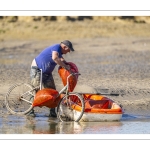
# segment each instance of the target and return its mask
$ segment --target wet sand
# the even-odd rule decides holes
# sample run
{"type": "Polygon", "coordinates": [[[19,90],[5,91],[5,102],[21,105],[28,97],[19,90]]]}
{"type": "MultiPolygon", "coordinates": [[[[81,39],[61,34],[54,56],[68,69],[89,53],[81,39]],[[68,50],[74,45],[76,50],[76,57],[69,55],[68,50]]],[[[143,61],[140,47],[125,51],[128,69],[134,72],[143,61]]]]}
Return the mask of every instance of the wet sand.
{"type": "MultiPolygon", "coordinates": [[[[73,40],[76,51],[65,56],[64,56],[66,60],[73,62],[77,65],[81,74],[78,81],[75,91],[79,92],[104,93],[118,93],[120,96],[108,96],[118,103],[122,105],[124,110],[124,114],[121,122],[109,123],[112,129],[114,125],[118,130],[106,130],[106,124],[100,123],[82,123],[80,129],[74,130],[66,128],[66,125],[62,126],[62,130],[60,131],[56,129],[60,126],[57,120],[53,122],[52,118],[47,117],[48,112],[48,108],[37,108],[36,114],[38,118],[32,119],[34,123],[29,119],[22,117],[17,117],[8,114],[4,104],[4,97],[10,86],[17,82],[29,82],[30,80],[29,76],[30,68],[30,64],[33,58],[45,47],[53,43],[53,42],[46,41],[41,43],[38,41],[14,41],[4,42],[1,46],[1,82],[0,91],[1,113],[0,115],[2,124],[1,125],[1,134],[19,134],[26,133],[31,134],[36,133],[59,134],[63,133],[76,134],[74,133],[87,134],[89,133],[94,134],[110,133],[118,134],[139,133],[146,134],[145,124],[149,128],[149,114],[150,102],[149,98],[150,94],[149,81],[149,63],[150,53],[149,49],[150,45],[150,38],[133,38],[99,38],[91,39],[73,40]],[[141,128],[136,130],[135,123],[138,127],[141,122],[141,128]],[[127,128],[122,129],[126,124],[127,128]],[[27,124],[28,120],[31,124],[27,124]],[[132,131],[132,123],[134,129],[132,131]],[[15,128],[17,124],[19,128],[15,128]]],[[[54,72],[54,77],[58,92],[63,86],[61,80],[57,72],[57,67],[54,72]]],[[[72,129],[72,126],[68,127],[72,129]]]]}
{"type": "MultiPolygon", "coordinates": [[[[74,45],[75,52],[68,54],[64,57],[67,61],[74,62],[78,67],[81,74],[78,81],[75,91],[79,92],[104,93],[118,93],[120,96],[107,96],[123,106],[124,114],[121,122],[103,123],[81,123],[77,128],[70,124],[60,125],[57,120],[47,117],[48,112],[48,108],[37,108],[36,113],[38,117],[30,119],[25,117],[16,117],[8,113],[4,104],[4,97],[9,87],[15,83],[24,82],[29,82],[30,65],[33,58],[46,47],[54,43],[60,43],[62,40],[51,40],[25,39],[20,40],[12,39],[2,40],[0,43],[0,83],[0,123],[1,121],[0,130],[0,134],[31,134],[35,133],[60,134],[62,133],[67,134],[115,134],[128,134],[137,133],[146,134],[149,128],[150,98],[150,84],[149,80],[150,72],[149,68],[150,64],[149,62],[150,58],[150,38],[147,36],[134,36],[110,36],[81,38],[71,39],[74,45]]],[[[58,92],[63,86],[61,80],[57,72],[57,66],[54,72],[54,78],[58,92]]]]}

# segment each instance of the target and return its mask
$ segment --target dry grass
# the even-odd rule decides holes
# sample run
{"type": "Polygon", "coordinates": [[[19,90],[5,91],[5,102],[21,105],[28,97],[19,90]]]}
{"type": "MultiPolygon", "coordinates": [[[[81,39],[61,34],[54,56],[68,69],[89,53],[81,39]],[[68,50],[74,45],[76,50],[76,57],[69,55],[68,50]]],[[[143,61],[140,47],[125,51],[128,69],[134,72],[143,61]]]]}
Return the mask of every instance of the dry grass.
{"type": "Polygon", "coordinates": [[[50,40],[69,39],[77,39],[101,37],[120,37],[124,36],[129,37],[131,36],[146,37],[150,36],[150,24],[142,23],[136,23],[125,21],[112,21],[108,22],[92,21],[86,20],[84,21],[78,21],[72,22],[68,21],[58,22],[10,22],[12,23],[4,22],[0,22],[0,41],[7,40],[13,40],[11,39],[20,40],[50,40]]]}

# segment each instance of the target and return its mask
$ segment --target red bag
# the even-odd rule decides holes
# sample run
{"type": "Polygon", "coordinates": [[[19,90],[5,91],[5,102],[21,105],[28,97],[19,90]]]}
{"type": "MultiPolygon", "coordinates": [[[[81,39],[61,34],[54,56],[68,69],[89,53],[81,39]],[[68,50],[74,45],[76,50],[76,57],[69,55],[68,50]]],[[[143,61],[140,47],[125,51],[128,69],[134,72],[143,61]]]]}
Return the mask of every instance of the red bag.
{"type": "MultiPolygon", "coordinates": [[[[70,72],[60,66],[59,65],[58,72],[59,74],[62,79],[63,85],[66,86],[67,82],[67,78],[70,74],[70,72]]],[[[78,74],[76,75],[74,75],[69,77],[69,92],[72,92],[74,89],[77,83],[78,78],[78,74]]],[[[74,73],[78,73],[78,69],[76,65],[75,64],[71,62],[68,62],[65,64],[70,65],[71,71],[74,73]]]]}
{"type": "Polygon", "coordinates": [[[46,106],[50,108],[54,108],[57,107],[58,104],[61,98],[61,96],[58,97],[59,93],[59,92],[53,89],[46,88],[41,90],[40,90],[36,93],[32,106],[33,104],[33,107],[37,106],[42,107],[42,106],[46,106]]]}

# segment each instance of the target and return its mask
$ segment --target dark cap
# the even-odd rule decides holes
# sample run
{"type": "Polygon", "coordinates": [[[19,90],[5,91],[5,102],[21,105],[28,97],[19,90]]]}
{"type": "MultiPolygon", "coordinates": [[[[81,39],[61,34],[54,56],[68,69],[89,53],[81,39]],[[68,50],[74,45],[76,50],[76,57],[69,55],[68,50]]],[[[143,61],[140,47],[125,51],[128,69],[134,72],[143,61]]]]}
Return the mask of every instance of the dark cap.
{"type": "Polygon", "coordinates": [[[62,43],[68,47],[70,47],[68,48],[72,51],[74,51],[72,43],[68,40],[64,40],[64,41],[60,43],[62,43]]]}

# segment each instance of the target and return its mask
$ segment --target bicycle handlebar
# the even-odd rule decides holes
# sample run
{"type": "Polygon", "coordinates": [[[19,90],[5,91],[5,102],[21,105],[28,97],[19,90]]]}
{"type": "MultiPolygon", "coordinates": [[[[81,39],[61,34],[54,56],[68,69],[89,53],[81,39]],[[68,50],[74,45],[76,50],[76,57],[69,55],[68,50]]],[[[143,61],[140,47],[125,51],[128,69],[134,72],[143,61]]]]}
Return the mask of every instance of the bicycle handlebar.
{"type": "Polygon", "coordinates": [[[73,75],[77,74],[80,75],[82,74],[78,73],[70,73],[73,75]]]}
{"type": "Polygon", "coordinates": [[[76,74],[81,75],[80,73],[70,73],[70,74],[67,78],[67,89],[68,87],[69,81],[68,81],[71,76],[74,75],[78,75],[76,74]]]}
{"type": "Polygon", "coordinates": [[[67,78],[67,82],[66,86],[58,93],[60,94],[66,90],[66,88],[68,92],[69,85],[69,81],[68,81],[70,76],[75,75],[75,74],[82,75],[79,73],[71,73],[67,78]]]}
{"type": "Polygon", "coordinates": [[[68,80],[70,77],[70,76],[78,74],[78,75],[82,75],[79,73],[70,73],[70,74],[67,78],[67,82],[68,80]]]}

